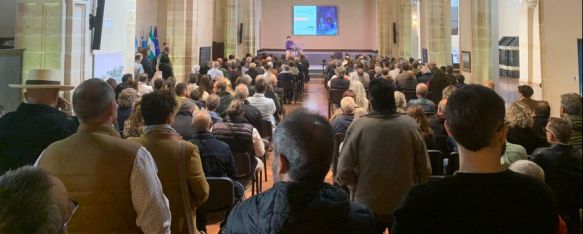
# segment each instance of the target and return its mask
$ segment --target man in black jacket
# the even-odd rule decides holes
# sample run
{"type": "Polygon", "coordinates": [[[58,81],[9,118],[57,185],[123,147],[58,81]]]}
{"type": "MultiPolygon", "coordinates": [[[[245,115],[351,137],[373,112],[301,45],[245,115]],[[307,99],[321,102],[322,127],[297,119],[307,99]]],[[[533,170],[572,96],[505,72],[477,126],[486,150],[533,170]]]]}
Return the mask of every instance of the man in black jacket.
{"type": "Polygon", "coordinates": [[[331,163],[334,140],[333,130],[326,119],[318,115],[299,110],[288,115],[285,120],[278,125],[274,134],[274,144],[273,177],[276,182],[272,188],[245,201],[234,207],[229,215],[223,228],[224,233],[372,233],[374,222],[370,211],[364,206],[351,203],[346,193],[341,189],[323,182],[331,163]]]}
{"type": "Polygon", "coordinates": [[[150,52],[148,48],[143,48],[142,50],[143,58],[141,62],[142,65],[144,69],[144,72],[148,74],[148,78],[151,80],[153,78],[155,70],[154,69],[152,62],[149,58],[149,54],[150,52]]]}
{"type": "Polygon", "coordinates": [[[55,70],[41,69],[34,69],[29,72],[29,78],[25,85],[10,85],[10,87],[26,89],[25,95],[26,103],[22,103],[15,112],[8,113],[0,118],[0,175],[11,169],[33,164],[44,149],[53,142],[63,139],[76,132],[78,126],[78,122],[69,119],[65,113],[60,111],[57,107],[63,107],[63,100],[59,98],[59,91],[67,91],[73,89],[75,86],[60,85],[60,72],[55,70]]]}

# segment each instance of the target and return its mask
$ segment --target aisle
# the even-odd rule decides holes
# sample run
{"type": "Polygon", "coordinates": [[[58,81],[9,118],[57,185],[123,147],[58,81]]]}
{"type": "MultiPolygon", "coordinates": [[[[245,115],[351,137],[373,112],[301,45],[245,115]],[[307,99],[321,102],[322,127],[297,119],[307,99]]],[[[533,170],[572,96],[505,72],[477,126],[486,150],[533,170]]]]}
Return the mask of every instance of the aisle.
{"type": "MultiPolygon", "coordinates": [[[[327,95],[326,90],[323,85],[321,78],[316,78],[305,84],[304,93],[302,100],[294,104],[289,104],[285,105],[286,113],[290,113],[294,110],[301,107],[308,109],[310,111],[318,113],[323,116],[327,116],[327,95]]],[[[272,153],[271,151],[265,166],[265,171],[267,175],[268,180],[262,179],[262,188],[264,192],[269,189],[273,186],[272,169],[272,153]]],[[[207,225],[207,232],[210,234],[215,234],[219,232],[219,224],[207,225]]],[[[332,184],[332,175],[331,170],[326,177],[325,181],[332,184]]],[[[251,197],[251,191],[250,189],[246,191],[245,195],[247,198],[251,197]]]]}

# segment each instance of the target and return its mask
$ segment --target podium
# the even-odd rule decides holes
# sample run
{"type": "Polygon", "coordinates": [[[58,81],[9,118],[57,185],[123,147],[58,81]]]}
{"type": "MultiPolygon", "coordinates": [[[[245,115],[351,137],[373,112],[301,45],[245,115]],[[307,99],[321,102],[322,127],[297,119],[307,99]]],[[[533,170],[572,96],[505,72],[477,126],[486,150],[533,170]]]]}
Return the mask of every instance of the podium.
{"type": "Polygon", "coordinates": [[[23,96],[22,90],[18,89],[10,88],[8,84],[22,84],[23,59],[23,55],[24,49],[0,49],[0,106],[3,106],[4,112],[10,112],[15,111],[20,103],[22,102],[23,96]]]}

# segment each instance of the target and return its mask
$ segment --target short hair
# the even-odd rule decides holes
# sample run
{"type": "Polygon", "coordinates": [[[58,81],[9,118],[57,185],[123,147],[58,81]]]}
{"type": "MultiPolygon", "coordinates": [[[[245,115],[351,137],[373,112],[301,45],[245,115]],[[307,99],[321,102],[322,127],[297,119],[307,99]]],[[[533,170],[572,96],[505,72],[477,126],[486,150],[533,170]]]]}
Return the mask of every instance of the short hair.
{"type": "Polygon", "coordinates": [[[132,88],[128,88],[123,90],[122,90],[118,97],[118,105],[123,108],[131,108],[137,100],[138,96],[138,91],[132,88]]]}
{"type": "Polygon", "coordinates": [[[207,109],[210,111],[215,111],[218,107],[220,103],[220,98],[219,96],[215,94],[211,94],[207,99],[206,104],[207,109]]]}
{"type": "Polygon", "coordinates": [[[192,84],[196,84],[198,83],[199,75],[195,73],[189,73],[188,78],[189,83],[192,84]]]}
{"type": "Polygon", "coordinates": [[[416,90],[416,94],[423,97],[427,97],[426,96],[428,92],[428,86],[423,83],[419,83],[418,85],[417,83],[416,90]]]}
{"type": "Polygon", "coordinates": [[[194,89],[189,93],[189,97],[193,100],[197,101],[201,99],[201,94],[199,90],[200,89],[194,89]]]}
{"type": "Polygon", "coordinates": [[[60,213],[59,207],[51,190],[54,183],[48,173],[41,169],[29,166],[25,166],[14,170],[10,170],[0,177],[0,233],[14,233],[18,234],[33,233],[42,233],[57,234],[62,226],[64,221],[60,213]]]}
{"type": "Polygon", "coordinates": [[[395,88],[391,82],[385,79],[375,79],[370,82],[370,86],[371,100],[372,109],[378,111],[389,111],[394,112],[396,109],[395,98],[394,96],[395,88]]]}
{"type": "Polygon", "coordinates": [[[265,78],[261,77],[258,76],[255,81],[255,92],[258,93],[265,93],[267,89],[268,84],[265,78]]]}
{"type": "Polygon", "coordinates": [[[165,82],[163,79],[159,78],[155,79],[153,83],[154,83],[154,90],[162,90],[164,88],[165,82]]]}
{"type": "Polygon", "coordinates": [[[396,109],[397,112],[401,113],[405,111],[406,103],[406,97],[403,93],[399,91],[395,91],[394,93],[396,109]]]}
{"type": "Polygon", "coordinates": [[[447,125],[451,134],[458,144],[471,151],[477,151],[490,145],[494,136],[504,123],[505,111],[505,102],[495,91],[479,85],[467,85],[453,93],[448,99],[446,110],[446,115],[447,125]]]}
{"type": "Polygon", "coordinates": [[[257,64],[255,63],[250,63],[249,66],[250,69],[253,69],[257,67],[257,64]]]}
{"type": "Polygon", "coordinates": [[[138,61],[143,59],[143,55],[140,53],[136,53],[135,56],[135,61],[138,61]]]}
{"type": "Polygon", "coordinates": [[[102,115],[112,103],[115,99],[115,92],[107,83],[100,79],[94,78],[82,82],[74,91],[72,100],[73,102],[73,109],[75,113],[80,120],[92,120],[102,115]]]}
{"type": "Polygon", "coordinates": [[[522,85],[518,86],[518,92],[524,97],[530,98],[534,93],[534,90],[528,85],[522,85]]]}
{"type": "Polygon", "coordinates": [[[319,182],[323,181],[329,169],[332,159],[334,144],[334,131],[326,119],[318,114],[309,113],[301,108],[287,115],[285,119],[277,126],[273,136],[274,152],[277,155],[283,155],[289,163],[288,175],[292,180],[300,182],[310,181],[319,182]]]}
{"type": "Polygon", "coordinates": [[[217,78],[214,84],[218,91],[226,91],[227,87],[227,84],[226,79],[221,79],[217,78]]]}
{"type": "Polygon", "coordinates": [[[549,103],[546,101],[538,101],[535,106],[534,111],[534,115],[540,117],[545,118],[543,119],[548,119],[550,116],[551,109],[549,103]]]}
{"type": "Polygon", "coordinates": [[[343,67],[341,66],[337,68],[336,71],[336,72],[339,77],[342,76],[346,75],[346,69],[343,67]]]}
{"type": "Polygon", "coordinates": [[[133,75],[129,73],[127,73],[123,75],[121,79],[123,84],[124,83],[131,81],[129,80],[133,78],[133,75]]]}
{"type": "Polygon", "coordinates": [[[240,84],[236,86],[235,91],[235,97],[240,99],[243,100],[248,99],[246,98],[250,95],[249,94],[248,86],[244,84],[240,84]]]}
{"type": "Polygon", "coordinates": [[[144,83],[148,81],[148,77],[149,78],[147,73],[142,73],[138,75],[138,79],[139,81],[144,83]]]}
{"type": "Polygon", "coordinates": [[[183,96],[187,90],[187,88],[186,84],[182,83],[178,83],[175,87],[175,92],[176,96],[183,96]]]}
{"type": "Polygon", "coordinates": [[[571,123],[567,120],[562,118],[551,117],[548,122],[546,127],[547,131],[549,131],[554,135],[556,139],[559,143],[568,144],[571,137],[572,131],[571,129],[572,127],[571,123]]]}
{"type": "Polygon", "coordinates": [[[354,110],[355,110],[356,106],[355,100],[351,97],[344,97],[343,99],[342,97],[340,104],[342,111],[346,114],[353,114],[354,110]]]}
{"type": "Polygon", "coordinates": [[[145,125],[153,125],[166,124],[169,116],[173,114],[176,107],[176,101],[170,92],[171,91],[157,91],[155,92],[149,93],[142,96],[141,103],[141,111],[144,121],[145,125]]]}
{"type": "Polygon", "coordinates": [[[240,84],[251,85],[252,81],[252,79],[249,75],[245,75],[245,74],[240,76],[235,80],[235,84],[238,85],[240,84]]]}
{"type": "Polygon", "coordinates": [[[535,163],[531,161],[527,160],[518,160],[511,164],[508,169],[517,173],[518,173],[533,177],[539,180],[544,182],[545,178],[545,175],[543,169],[535,163]]]}
{"type": "Polygon", "coordinates": [[[212,122],[210,115],[207,111],[200,111],[196,113],[195,113],[192,121],[192,126],[195,131],[199,133],[208,131],[209,126],[212,122]]]}
{"type": "Polygon", "coordinates": [[[284,63],[281,67],[282,70],[285,71],[290,71],[290,66],[285,64],[284,63]]]}
{"type": "Polygon", "coordinates": [[[576,93],[566,93],[568,94],[563,94],[560,96],[561,102],[561,106],[564,110],[565,113],[571,115],[581,115],[582,107],[582,100],[580,95],[576,93]]]}
{"type": "Polygon", "coordinates": [[[446,111],[447,101],[446,99],[442,99],[438,104],[437,109],[437,115],[440,116],[445,116],[447,112],[446,111]]]}
{"type": "Polygon", "coordinates": [[[507,120],[509,126],[512,127],[516,127],[525,128],[532,127],[533,122],[532,117],[532,111],[526,106],[517,102],[513,102],[510,106],[507,111],[506,116],[506,122],[507,120]]]}
{"type": "Polygon", "coordinates": [[[165,81],[164,83],[167,88],[172,90],[175,89],[176,84],[177,82],[175,78],[173,77],[168,77],[165,81]]]}
{"type": "Polygon", "coordinates": [[[232,119],[233,118],[243,116],[244,112],[244,108],[245,104],[244,104],[243,100],[235,99],[233,99],[228,108],[227,111],[228,116],[232,119]]]}

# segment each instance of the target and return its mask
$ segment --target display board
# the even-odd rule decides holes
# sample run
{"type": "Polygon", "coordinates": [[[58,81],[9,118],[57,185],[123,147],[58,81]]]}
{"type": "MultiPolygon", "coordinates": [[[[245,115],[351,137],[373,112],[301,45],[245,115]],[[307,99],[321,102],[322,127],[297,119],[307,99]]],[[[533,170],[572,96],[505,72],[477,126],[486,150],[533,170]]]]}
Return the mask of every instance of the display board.
{"type": "Polygon", "coordinates": [[[337,7],[335,6],[297,5],[293,6],[292,21],[292,27],[293,35],[302,36],[336,36],[338,33],[338,20],[337,7]]]}

